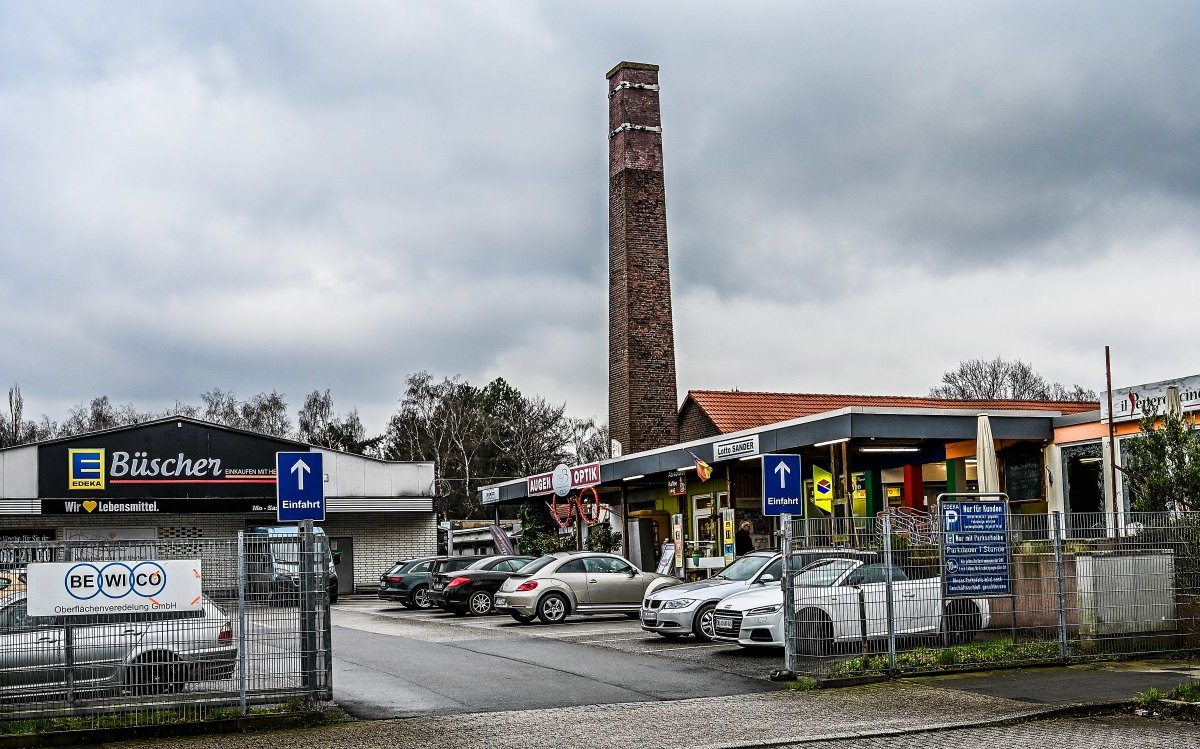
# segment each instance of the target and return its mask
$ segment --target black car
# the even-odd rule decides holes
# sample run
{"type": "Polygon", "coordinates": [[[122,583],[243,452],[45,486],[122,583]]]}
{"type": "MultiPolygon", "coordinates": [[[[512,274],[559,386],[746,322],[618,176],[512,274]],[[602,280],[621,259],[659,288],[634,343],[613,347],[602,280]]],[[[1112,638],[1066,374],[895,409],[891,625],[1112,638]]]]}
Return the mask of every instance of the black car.
{"type": "Polygon", "coordinates": [[[508,575],[519,570],[535,558],[531,556],[518,556],[499,555],[479,558],[456,571],[446,570],[444,562],[431,575],[430,597],[437,606],[456,615],[482,616],[494,612],[493,596],[508,575]]]}
{"type": "Polygon", "coordinates": [[[382,599],[401,603],[407,608],[429,609],[432,605],[428,595],[430,570],[434,561],[442,557],[423,557],[398,562],[387,572],[381,576],[378,597],[382,599]]]}
{"type": "Polygon", "coordinates": [[[459,556],[445,556],[436,558],[430,570],[430,582],[429,593],[431,605],[444,609],[442,599],[439,594],[445,587],[449,579],[441,575],[462,570],[474,563],[489,558],[484,555],[461,555],[459,556]]]}

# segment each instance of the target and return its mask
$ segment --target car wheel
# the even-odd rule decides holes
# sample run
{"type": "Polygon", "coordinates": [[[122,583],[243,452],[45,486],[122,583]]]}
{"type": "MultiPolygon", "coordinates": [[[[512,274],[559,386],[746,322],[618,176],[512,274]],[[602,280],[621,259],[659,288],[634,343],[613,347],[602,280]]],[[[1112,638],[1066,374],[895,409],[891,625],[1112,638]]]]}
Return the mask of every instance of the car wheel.
{"type": "Polygon", "coordinates": [[[972,602],[956,601],[948,605],[943,621],[943,627],[951,644],[960,644],[972,641],[981,628],[981,617],[977,608],[972,602]]]}
{"type": "Polygon", "coordinates": [[[833,630],[832,623],[827,614],[822,611],[814,609],[807,609],[800,612],[798,619],[799,650],[807,655],[818,656],[827,656],[833,651],[833,630]]]}
{"type": "Polygon", "coordinates": [[[518,623],[525,624],[532,622],[535,617],[534,615],[526,615],[515,613],[511,613],[512,618],[518,622],[518,623]]]}
{"type": "Polygon", "coordinates": [[[432,608],[433,604],[430,598],[427,586],[418,586],[412,593],[411,598],[414,608],[421,610],[427,610],[432,608]]]}
{"type": "Polygon", "coordinates": [[[469,613],[474,616],[485,616],[493,611],[493,599],[490,593],[486,591],[477,591],[470,596],[468,603],[469,613]]]}
{"type": "Polygon", "coordinates": [[[560,623],[567,617],[569,610],[569,604],[566,598],[560,594],[552,593],[543,597],[539,602],[537,608],[537,616],[544,624],[555,624],[560,623]]]}
{"type": "Polygon", "coordinates": [[[181,679],[181,671],[173,656],[167,655],[161,655],[139,661],[128,668],[126,677],[129,690],[133,695],[158,695],[181,691],[184,685],[181,679]]]}
{"type": "Polygon", "coordinates": [[[715,638],[714,619],[714,613],[716,606],[716,602],[704,605],[697,611],[693,621],[692,632],[696,639],[703,641],[711,641],[715,638]]]}

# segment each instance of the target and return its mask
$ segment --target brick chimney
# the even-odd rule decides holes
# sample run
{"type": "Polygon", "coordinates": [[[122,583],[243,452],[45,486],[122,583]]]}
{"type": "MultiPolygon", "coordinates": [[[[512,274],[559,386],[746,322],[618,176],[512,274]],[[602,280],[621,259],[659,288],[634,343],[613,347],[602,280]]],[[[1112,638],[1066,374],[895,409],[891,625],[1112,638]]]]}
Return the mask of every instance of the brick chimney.
{"type": "Polygon", "coordinates": [[[660,112],[657,65],[622,61],[607,74],[609,102],[610,297],[609,302],[609,430],[625,454],[677,443],[677,399],[660,112]]]}

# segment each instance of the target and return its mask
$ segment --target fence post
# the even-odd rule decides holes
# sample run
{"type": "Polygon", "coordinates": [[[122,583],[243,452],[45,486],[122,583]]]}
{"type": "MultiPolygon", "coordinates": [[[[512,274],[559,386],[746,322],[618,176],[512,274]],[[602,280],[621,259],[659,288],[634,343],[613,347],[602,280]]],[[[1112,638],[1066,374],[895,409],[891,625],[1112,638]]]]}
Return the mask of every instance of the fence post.
{"type": "Polygon", "coordinates": [[[248,712],[247,643],[247,618],[246,597],[247,585],[245,551],[245,535],[243,531],[237,531],[237,575],[238,597],[238,665],[239,697],[240,713],[245,716],[248,712]]]}
{"type": "MultiPolygon", "coordinates": [[[[66,699],[68,707],[75,707],[76,702],[75,681],[74,625],[70,616],[63,617],[64,625],[64,660],[66,692],[66,699]]],[[[71,562],[76,558],[73,552],[74,547],[69,542],[63,549],[64,561],[71,562]]]]}
{"type": "Polygon", "coordinates": [[[1065,568],[1063,550],[1063,525],[1061,512],[1055,511],[1051,515],[1056,575],[1058,611],[1058,621],[1060,656],[1064,662],[1069,660],[1066,603],[1065,578],[1065,568]]]}
{"type": "Polygon", "coordinates": [[[793,674],[797,673],[798,661],[796,646],[796,614],[794,602],[794,591],[792,579],[793,528],[791,520],[792,516],[785,513],[780,516],[782,535],[782,577],[784,608],[784,629],[785,669],[793,674]]]}
{"type": "Polygon", "coordinates": [[[316,630],[317,622],[314,590],[315,550],[312,520],[305,520],[300,523],[300,597],[299,606],[301,637],[301,671],[302,687],[306,694],[306,700],[311,704],[317,701],[317,682],[315,668],[316,652],[316,630]]]}
{"type": "Polygon", "coordinates": [[[886,608],[886,614],[888,638],[889,672],[893,674],[897,671],[897,649],[895,627],[894,593],[893,582],[892,537],[891,518],[890,514],[883,514],[883,521],[885,578],[886,608]]]}

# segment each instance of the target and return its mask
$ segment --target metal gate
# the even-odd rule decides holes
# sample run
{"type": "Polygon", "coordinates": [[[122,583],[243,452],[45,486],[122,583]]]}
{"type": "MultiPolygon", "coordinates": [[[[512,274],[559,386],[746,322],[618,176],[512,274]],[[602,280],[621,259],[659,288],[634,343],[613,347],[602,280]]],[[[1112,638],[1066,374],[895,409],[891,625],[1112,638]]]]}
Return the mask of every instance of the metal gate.
{"type": "Polygon", "coordinates": [[[328,594],[330,551],[327,540],[307,526],[287,540],[241,533],[235,538],[119,541],[115,542],[71,541],[0,542],[0,558],[82,563],[97,569],[132,561],[198,560],[202,595],[198,610],[125,612],[114,606],[109,613],[30,615],[28,582],[27,567],[12,565],[0,574],[0,718],[173,711],[183,719],[202,719],[217,709],[244,715],[252,705],[300,699],[309,703],[332,698],[328,594]]]}
{"type": "Polygon", "coordinates": [[[821,679],[985,668],[1019,664],[1075,661],[1124,655],[1160,654],[1200,649],[1200,513],[1150,513],[1104,517],[1004,514],[1002,529],[974,536],[944,530],[940,516],[903,510],[882,513],[876,518],[793,520],[783,522],[784,578],[782,606],[786,669],[791,672],[821,679]],[[972,567],[977,558],[960,551],[1003,554],[1003,563],[972,567]]]}

